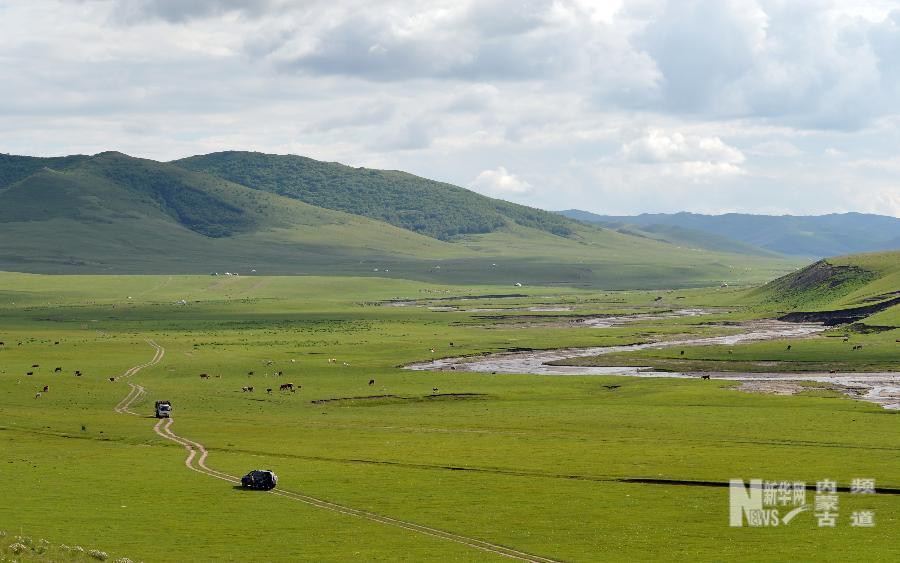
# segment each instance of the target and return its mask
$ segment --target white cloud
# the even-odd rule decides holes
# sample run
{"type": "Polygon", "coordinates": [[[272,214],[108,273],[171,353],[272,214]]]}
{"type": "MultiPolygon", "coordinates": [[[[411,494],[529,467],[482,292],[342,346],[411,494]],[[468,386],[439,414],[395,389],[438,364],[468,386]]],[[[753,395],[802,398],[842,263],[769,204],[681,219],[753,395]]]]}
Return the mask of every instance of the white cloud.
{"type": "Polygon", "coordinates": [[[719,137],[706,137],[694,135],[687,135],[677,132],[669,133],[659,130],[650,130],[646,134],[623,145],[620,154],[622,160],[640,165],[656,167],[661,175],[678,175],[697,178],[709,176],[741,174],[743,171],[740,165],[746,159],[741,151],[725,143],[719,137]]]}
{"type": "Polygon", "coordinates": [[[511,196],[521,196],[530,193],[533,189],[532,185],[516,176],[508,172],[504,166],[500,166],[495,169],[482,171],[473,181],[468,184],[469,188],[486,195],[503,198],[511,196]]]}

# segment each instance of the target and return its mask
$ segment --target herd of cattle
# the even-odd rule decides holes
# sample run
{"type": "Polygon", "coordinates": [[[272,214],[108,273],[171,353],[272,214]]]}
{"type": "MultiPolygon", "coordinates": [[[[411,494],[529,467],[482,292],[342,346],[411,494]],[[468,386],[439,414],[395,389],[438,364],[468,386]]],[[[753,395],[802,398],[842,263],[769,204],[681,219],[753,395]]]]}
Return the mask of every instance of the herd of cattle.
{"type": "MultiPolygon", "coordinates": [[[[290,382],[279,385],[278,390],[281,392],[287,392],[296,393],[303,386],[290,382]]],[[[48,392],[50,388],[49,385],[44,385],[41,390],[36,393],[35,398],[41,398],[42,394],[48,392]]],[[[31,369],[25,373],[28,376],[34,376],[35,370],[40,368],[40,364],[32,364],[31,369]]],[[[200,379],[207,380],[212,377],[221,378],[218,374],[211,376],[207,373],[199,374],[200,379]]],[[[241,387],[241,392],[254,392],[254,386],[245,386],[241,387]]],[[[85,374],[80,370],[74,370],[73,374],[77,377],[81,377],[85,374]]],[[[272,376],[279,377],[284,375],[283,371],[272,372],[272,376]]],[[[60,373],[64,370],[60,365],[54,368],[54,373],[60,373]]],[[[367,384],[372,387],[375,383],[375,379],[370,379],[367,384]]],[[[248,371],[246,376],[251,377],[255,375],[255,371],[248,371]]],[[[275,388],[266,388],[267,394],[272,394],[275,388]]],[[[117,382],[117,377],[111,376],[108,381],[113,382],[117,382]]],[[[337,359],[329,358],[328,363],[337,363],[337,359]]],[[[268,366],[273,365],[273,361],[267,359],[266,364],[268,366]]],[[[0,346],[5,346],[4,342],[0,341],[0,346]]],[[[345,361],[343,365],[349,365],[345,361]]],[[[290,361],[295,363],[295,360],[290,361]]]]}

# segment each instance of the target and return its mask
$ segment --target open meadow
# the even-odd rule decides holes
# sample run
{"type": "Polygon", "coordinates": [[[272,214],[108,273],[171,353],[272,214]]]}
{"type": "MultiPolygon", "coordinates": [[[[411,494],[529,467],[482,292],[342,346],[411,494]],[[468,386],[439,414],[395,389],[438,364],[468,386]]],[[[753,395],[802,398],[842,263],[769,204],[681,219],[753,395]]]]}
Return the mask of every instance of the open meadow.
{"type": "MultiPolygon", "coordinates": [[[[510,556],[528,560],[895,560],[900,558],[900,490],[898,412],[821,389],[790,396],[738,392],[733,381],[592,375],[489,374],[462,370],[410,371],[402,366],[447,357],[532,349],[625,345],[652,341],[734,335],[745,320],[772,316],[773,306],[742,288],[612,292],[545,287],[455,286],[381,278],[153,276],[49,276],[0,273],[0,479],[7,487],[0,508],[0,547],[7,558],[15,535],[46,539],[61,559],[91,559],[58,546],[77,546],[139,561],[238,560],[498,560],[510,556]],[[822,529],[808,512],[787,525],[769,528],[728,527],[728,480],[756,478],[808,483],[831,478],[844,488],[855,478],[875,478],[880,495],[840,494],[839,523],[822,529]],[[271,469],[280,477],[275,493],[246,492],[228,480],[256,468],[271,469]],[[171,426],[157,424],[152,405],[162,398],[174,405],[171,426]],[[874,510],[876,527],[850,527],[851,511],[874,510]],[[591,327],[591,320],[634,316],[625,322],[591,327]]],[[[651,352],[660,363],[694,362],[697,370],[738,360],[742,370],[760,361],[834,363],[844,370],[897,370],[897,306],[877,314],[882,331],[852,333],[853,355],[834,330],[803,338],[651,352]]]]}

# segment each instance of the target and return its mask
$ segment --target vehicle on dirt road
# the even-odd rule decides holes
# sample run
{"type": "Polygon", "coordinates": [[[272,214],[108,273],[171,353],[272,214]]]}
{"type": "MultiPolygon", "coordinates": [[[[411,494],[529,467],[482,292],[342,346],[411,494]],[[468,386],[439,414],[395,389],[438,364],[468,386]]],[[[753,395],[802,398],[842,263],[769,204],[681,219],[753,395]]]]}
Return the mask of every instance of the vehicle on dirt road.
{"type": "Polygon", "coordinates": [[[269,490],[274,489],[277,483],[277,476],[270,470],[254,470],[241,478],[241,487],[257,490],[269,490]]]}
{"type": "Polygon", "coordinates": [[[156,418],[171,418],[171,405],[170,401],[162,401],[158,400],[155,404],[155,414],[156,418]]]}

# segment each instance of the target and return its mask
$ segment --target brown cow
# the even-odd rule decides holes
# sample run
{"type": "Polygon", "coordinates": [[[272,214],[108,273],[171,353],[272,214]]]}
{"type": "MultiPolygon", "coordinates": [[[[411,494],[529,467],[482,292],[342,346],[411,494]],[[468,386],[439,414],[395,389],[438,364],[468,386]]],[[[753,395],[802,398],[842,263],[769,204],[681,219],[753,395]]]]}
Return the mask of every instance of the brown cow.
{"type": "Polygon", "coordinates": [[[209,375],[205,373],[201,373],[199,377],[202,379],[209,379],[209,375]]]}
{"type": "Polygon", "coordinates": [[[294,387],[294,383],[284,383],[286,384],[281,384],[279,389],[282,391],[288,390],[293,391],[294,387]]]}
{"type": "Polygon", "coordinates": [[[49,385],[45,385],[43,388],[43,392],[48,392],[49,390],[49,385]]]}

